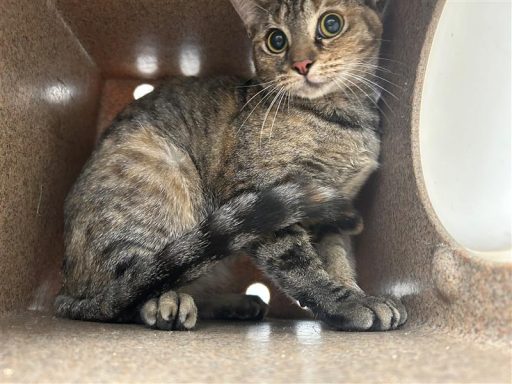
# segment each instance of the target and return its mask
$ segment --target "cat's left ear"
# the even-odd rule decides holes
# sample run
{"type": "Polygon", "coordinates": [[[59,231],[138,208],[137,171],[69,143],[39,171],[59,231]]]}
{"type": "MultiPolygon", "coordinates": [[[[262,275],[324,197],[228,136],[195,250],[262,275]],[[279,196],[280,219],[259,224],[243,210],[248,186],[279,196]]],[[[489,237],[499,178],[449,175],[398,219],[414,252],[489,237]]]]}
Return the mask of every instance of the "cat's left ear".
{"type": "Polygon", "coordinates": [[[239,15],[247,29],[249,36],[253,36],[256,29],[256,26],[260,24],[262,19],[268,12],[267,8],[269,1],[267,0],[229,0],[239,15]]]}
{"type": "Polygon", "coordinates": [[[379,15],[383,16],[390,2],[390,0],[364,0],[365,4],[376,11],[379,15]]]}

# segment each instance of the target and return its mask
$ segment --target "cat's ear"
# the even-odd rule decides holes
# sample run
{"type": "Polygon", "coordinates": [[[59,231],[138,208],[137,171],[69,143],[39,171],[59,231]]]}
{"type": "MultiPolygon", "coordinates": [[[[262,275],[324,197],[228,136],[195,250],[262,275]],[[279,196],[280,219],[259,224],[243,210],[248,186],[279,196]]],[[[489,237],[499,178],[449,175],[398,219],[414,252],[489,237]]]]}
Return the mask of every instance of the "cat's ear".
{"type": "Polygon", "coordinates": [[[376,11],[379,15],[383,16],[390,2],[390,0],[364,0],[365,4],[376,11]]]}
{"type": "Polygon", "coordinates": [[[261,21],[264,16],[268,13],[266,6],[268,6],[269,0],[229,0],[239,15],[243,22],[250,36],[254,35],[255,28],[261,21]]]}

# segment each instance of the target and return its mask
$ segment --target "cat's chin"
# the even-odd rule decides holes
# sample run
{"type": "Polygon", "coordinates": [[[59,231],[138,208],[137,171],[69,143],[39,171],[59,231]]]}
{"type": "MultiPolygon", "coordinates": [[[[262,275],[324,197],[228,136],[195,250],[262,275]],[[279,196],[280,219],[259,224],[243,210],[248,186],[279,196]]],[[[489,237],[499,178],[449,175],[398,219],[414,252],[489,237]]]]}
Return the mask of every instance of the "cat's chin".
{"type": "Polygon", "coordinates": [[[327,83],[314,83],[307,80],[304,84],[294,90],[293,93],[298,97],[311,100],[319,99],[325,96],[331,92],[331,90],[327,83]]]}

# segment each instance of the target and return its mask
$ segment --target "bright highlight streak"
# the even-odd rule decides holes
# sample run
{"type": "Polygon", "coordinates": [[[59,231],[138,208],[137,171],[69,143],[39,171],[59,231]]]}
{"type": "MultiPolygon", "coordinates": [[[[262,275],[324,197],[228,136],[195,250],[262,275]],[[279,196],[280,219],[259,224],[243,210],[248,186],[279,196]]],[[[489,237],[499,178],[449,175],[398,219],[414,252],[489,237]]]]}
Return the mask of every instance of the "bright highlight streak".
{"type": "Polygon", "coordinates": [[[62,83],[57,83],[59,84],[52,85],[45,89],[43,97],[47,102],[54,104],[65,104],[71,101],[73,96],[73,89],[70,87],[62,83]]]}
{"type": "Polygon", "coordinates": [[[183,47],[180,56],[180,68],[183,75],[188,76],[196,76],[200,74],[201,68],[201,64],[200,51],[196,46],[192,45],[187,45],[183,47]]]}
{"type": "Polygon", "coordinates": [[[158,70],[158,60],[156,56],[152,55],[142,55],[138,57],[137,56],[136,64],[137,68],[142,74],[147,75],[151,75],[155,74],[158,70]]]}

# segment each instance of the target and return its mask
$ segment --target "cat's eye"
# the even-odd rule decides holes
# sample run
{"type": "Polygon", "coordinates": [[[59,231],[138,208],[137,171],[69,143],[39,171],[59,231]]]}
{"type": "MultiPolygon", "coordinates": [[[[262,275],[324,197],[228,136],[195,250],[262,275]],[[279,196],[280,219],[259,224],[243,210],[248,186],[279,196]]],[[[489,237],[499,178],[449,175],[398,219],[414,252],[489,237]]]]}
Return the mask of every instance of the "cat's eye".
{"type": "Polygon", "coordinates": [[[326,39],[333,38],[340,34],[343,30],[344,24],[344,19],[340,15],[333,13],[327,13],[321,17],[318,27],[318,34],[320,38],[324,38],[326,39]]]}
{"type": "Polygon", "coordinates": [[[278,29],[274,29],[269,32],[267,39],[267,48],[273,53],[277,54],[281,53],[285,51],[288,45],[288,41],[286,36],[284,32],[278,29]]]}

